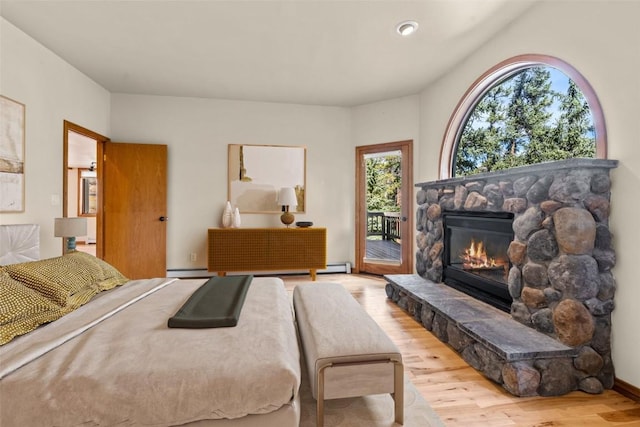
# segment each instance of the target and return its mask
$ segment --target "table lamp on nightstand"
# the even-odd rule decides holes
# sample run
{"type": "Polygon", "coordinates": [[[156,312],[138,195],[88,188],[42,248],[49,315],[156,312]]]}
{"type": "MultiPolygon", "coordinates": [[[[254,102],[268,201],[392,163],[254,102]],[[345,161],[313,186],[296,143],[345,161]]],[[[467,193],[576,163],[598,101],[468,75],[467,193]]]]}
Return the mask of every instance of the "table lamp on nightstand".
{"type": "Polygon", "coordinates": [[[54,223],[54,237],[61,237],[67,241],[64,249],[64,254],[75,250],[76,246],[76,236],[83,236],[87,234],[87,222],[86,218],[80,217],[67,217],[63,218],[55,218],[54,223]]]}
{"type": "Polygon", "coordinates": [[[282,206],[283,213],[280,218],[282,223],[286,225],[287,227],[294,222],[294,215],[289,211],[290,207],[297,207],[297,200],[296,193],[294,188],[287,187],[285,188],[281,188],[278,194],[277,203],[278,205],[282,206]]]}

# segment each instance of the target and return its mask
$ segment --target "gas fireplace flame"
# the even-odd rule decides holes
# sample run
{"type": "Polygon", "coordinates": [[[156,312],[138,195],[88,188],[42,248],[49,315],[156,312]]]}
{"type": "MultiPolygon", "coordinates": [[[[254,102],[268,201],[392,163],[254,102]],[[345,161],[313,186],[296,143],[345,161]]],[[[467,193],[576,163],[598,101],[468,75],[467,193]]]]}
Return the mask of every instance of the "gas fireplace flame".
{"type": "Polygon", "coordinates": [[[469,246],[464,249],[461,257],[463,262],[463,269],[491,269],[504,266],[504,262],[495,259],[487,256],[486,250],[482,241],[477,242],[473,238],[469,246]]]}

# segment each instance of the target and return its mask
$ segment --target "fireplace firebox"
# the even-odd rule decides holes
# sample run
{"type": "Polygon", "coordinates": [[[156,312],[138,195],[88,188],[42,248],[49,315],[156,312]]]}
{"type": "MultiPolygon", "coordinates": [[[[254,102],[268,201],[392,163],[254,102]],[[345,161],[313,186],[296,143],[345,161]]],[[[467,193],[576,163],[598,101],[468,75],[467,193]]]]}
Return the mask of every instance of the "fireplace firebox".
{"type": "Polygon", "coordinates": [[[506,312],[510,312],[512,300],[508,290],[508,274],[511,266],[508,255],[508,249],[514,235],[512,225],[514,217],[512,213],[498,212],[473,212],[445,211],[443,215],[444,235],[443,272],[443,282],[448,285],[495,307],[506,312]]]}

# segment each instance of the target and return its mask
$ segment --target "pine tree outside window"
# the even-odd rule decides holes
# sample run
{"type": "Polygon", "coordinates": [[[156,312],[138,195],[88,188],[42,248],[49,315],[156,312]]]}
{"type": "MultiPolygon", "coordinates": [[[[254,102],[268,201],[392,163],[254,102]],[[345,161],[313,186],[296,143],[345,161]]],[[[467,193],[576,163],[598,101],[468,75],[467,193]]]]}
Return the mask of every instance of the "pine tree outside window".
{"type": "Polygon", "coordinates": [[[557,58],[537,55],[525,55],[505,61],[483,75],[471,88],[454,113],[446,133],[442,153],[440,172],[441,178],[470,175],[543,162],[573,158],[606,158],[606,138],[602,113],[598,100],[588,82],[573,68],[557,58]]]}

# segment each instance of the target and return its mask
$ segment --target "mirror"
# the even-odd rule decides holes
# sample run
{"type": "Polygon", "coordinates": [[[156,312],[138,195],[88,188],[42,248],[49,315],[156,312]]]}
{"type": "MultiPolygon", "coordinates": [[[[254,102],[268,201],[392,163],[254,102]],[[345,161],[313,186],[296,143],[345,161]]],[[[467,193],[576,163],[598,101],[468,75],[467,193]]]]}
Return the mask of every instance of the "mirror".
{"type": "Polygon", "coordinates": [[[306,169],[306,147],[299,146],[245,145],[230,144],[228,150],[228,200],[243,213],[282,213],[282,207],[277,204],[278,191],[285,187],[290,187],[295,189],[297,201],[297,208],[290,207],[291,212],[303,213],[305,209],[306,169]]]}
{"type": "Polygon", "coordinates": [[[78,216],[96,216],[97,210],[97,174],[95,170],[93,171],[89,169],[78,169],[78,216]]]}

